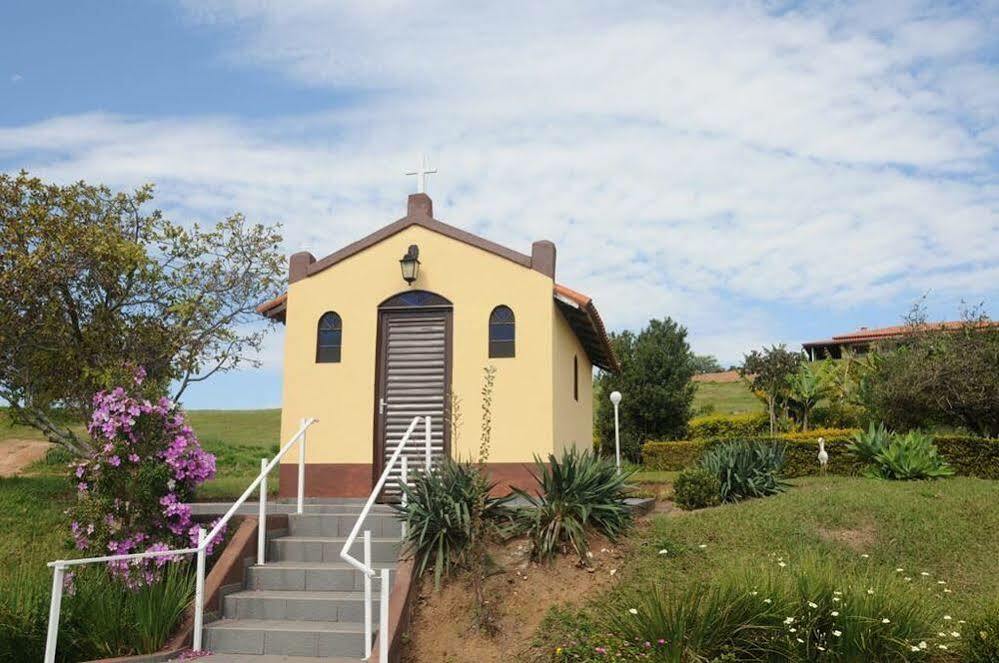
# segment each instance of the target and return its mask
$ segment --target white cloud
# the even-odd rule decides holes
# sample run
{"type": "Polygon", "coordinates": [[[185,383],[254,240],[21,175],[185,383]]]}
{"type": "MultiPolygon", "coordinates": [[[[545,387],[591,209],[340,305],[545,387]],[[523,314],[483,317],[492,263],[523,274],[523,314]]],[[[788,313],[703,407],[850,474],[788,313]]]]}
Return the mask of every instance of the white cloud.
{"type": "Polygon", "coordinates": [[[192,21],[209,24],[233,37],[220,56],[234,66],[271,68],[300,84],[354,93],[342,107],[263,121],[224,117],[155,120],[100,114],[66,117],[0,130],[0,158],[58,179],[100,179],[120,186],[157,181],[162,202],[181,216],[213,217],[238,208],[257,219],[285,221],[288,247],[323,254],[401,215],[411,183],[401,176],[421,149],[430,148],[442,172],[430,181],[438,217],[524,251],[541,236],[557,241],[560,279],[593,295],[611,327],[637,326],[652,316],[671,315],[690,325],[696,348],[735,360],[747,345],[786,339],[788,322],[768,315],[786,304],[845,309],[870,302],[907,301],[925,289],[975,298],[994,296],[999,252],[999,179],[995,167],[999,129],[999,67],[982,54],[996,46],[996,13],[986,6],[973,12],[911,4],[797,6],[773,15],[748,4],[688,3],[611,8],[598,2],[503,3],[285,2],[221,0],[186,4],[192,21]]]}

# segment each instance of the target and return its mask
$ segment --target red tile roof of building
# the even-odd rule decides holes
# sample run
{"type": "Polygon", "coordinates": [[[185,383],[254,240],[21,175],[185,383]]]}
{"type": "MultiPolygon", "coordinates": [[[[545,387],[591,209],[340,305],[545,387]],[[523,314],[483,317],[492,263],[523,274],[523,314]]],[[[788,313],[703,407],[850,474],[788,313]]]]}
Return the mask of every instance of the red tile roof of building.
{"type": "MultiPolygon", "coordinates": [[[[938,330],[951,331],[959,329],[968,323],[963,321],[946,321],[948,322],[926,323],[915,325],[900,325],[877,328],[862,328],[854,332],[836,335],[829,339],[807,342],[802,345],[807,348],[815,346],[840,344],[849,345],[902,337],[920,331],[933,331],[938,330]]],[[[986,321],[979,323],[969,323],[985,327],[999,326],[999,321],[986,321]]]]}

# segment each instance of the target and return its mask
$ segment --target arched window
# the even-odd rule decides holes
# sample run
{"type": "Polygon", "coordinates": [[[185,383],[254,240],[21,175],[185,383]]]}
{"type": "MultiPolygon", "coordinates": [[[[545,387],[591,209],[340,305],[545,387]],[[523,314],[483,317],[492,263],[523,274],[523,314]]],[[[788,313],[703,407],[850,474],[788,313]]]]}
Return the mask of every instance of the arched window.
{"type": "Polygon", "coordinates": [[[490,315],[489,322],[489,358],[495,358],[515,357],[515,321],[513,312],[509,307],[501,305],[494,308],[490,315]]]}
{"type": "Polygon", "coordinates": [[[342,327],[341,317],[336,313],[331,311],[323,314],[318,321],[316,363],[338,363],[341,359],[342,327]]]}

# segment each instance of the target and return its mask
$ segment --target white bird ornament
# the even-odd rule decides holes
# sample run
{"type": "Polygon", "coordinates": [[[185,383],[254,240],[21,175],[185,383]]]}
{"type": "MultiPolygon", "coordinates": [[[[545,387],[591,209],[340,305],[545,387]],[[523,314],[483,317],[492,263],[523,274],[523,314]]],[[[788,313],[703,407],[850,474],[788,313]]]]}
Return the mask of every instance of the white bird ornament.
{"type": "Polygon", "coordinates": [[[818,441],[819,447],[818,458],[820,465],[820,470],[824,475],[829,458],[829,456],[824,446],[824,438],[819,436],[818,441]]]}

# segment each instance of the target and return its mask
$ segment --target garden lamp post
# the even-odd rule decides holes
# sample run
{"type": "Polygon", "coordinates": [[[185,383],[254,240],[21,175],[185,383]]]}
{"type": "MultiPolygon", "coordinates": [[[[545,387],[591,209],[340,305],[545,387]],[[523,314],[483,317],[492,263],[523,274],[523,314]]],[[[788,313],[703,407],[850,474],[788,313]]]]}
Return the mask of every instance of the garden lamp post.
{"type": "Polygon", "coordinates": [[[621,466],[620,451],[619,420],[619,407],[622,397],[621,393],[617,391],[613,391],[610,395],[610,399],[613,405],[614,409],[615,437],[615,452],[617,472],[620,473],[621,466]]]}

